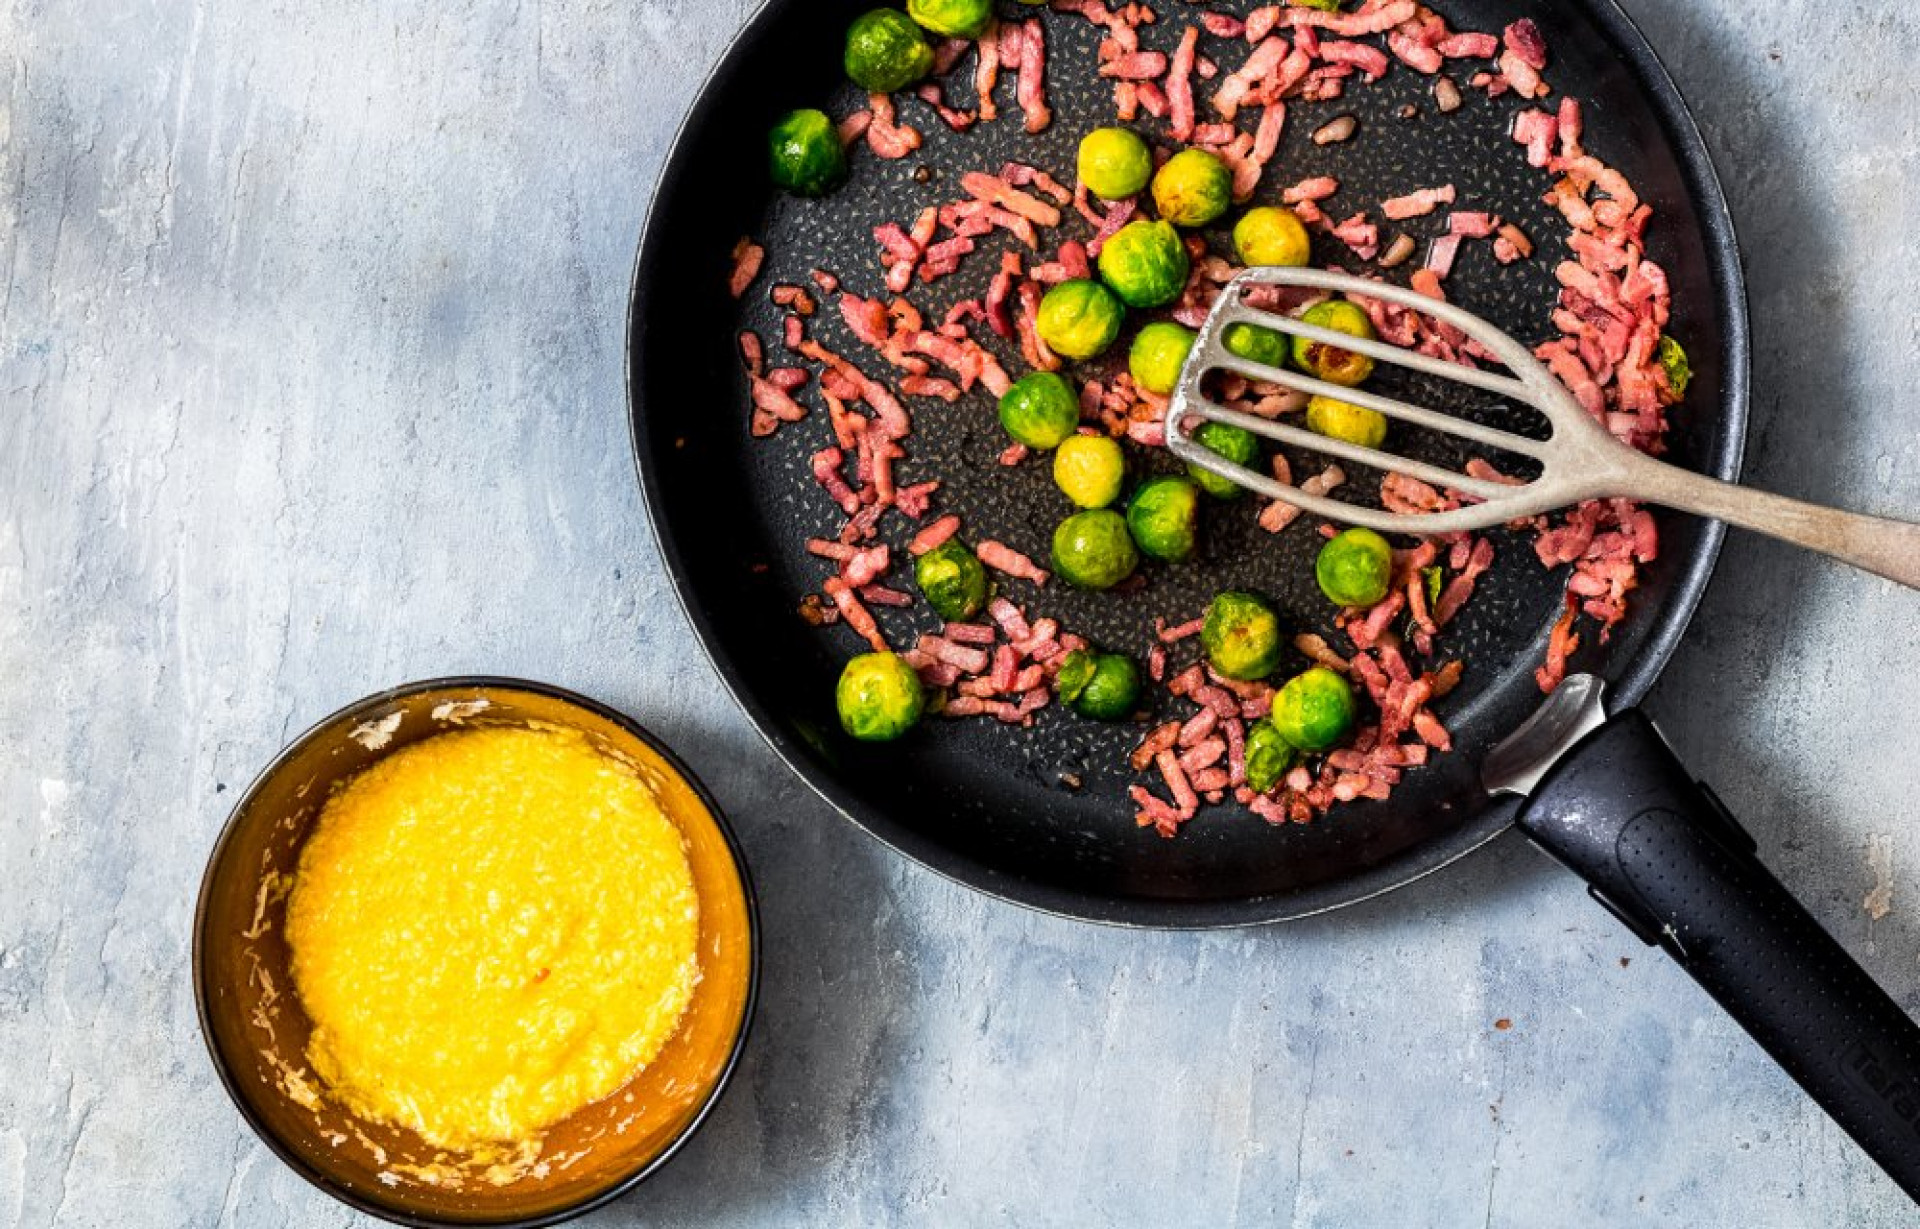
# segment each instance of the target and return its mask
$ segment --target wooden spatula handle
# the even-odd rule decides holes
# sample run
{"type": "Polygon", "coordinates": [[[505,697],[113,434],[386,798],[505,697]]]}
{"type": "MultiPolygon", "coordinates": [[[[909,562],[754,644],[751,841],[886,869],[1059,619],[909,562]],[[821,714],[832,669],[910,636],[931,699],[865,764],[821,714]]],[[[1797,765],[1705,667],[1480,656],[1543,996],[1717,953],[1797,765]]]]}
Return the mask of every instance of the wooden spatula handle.
{"type": "Polygon", "coordinates": [[[1750,529],[1827,555],[1912,588],[1920,589],[1920,524],[1841,511],[1715,480],[1643,457],[1641,463],[1630,466],[1630,493],[1636,497],[1750,529]]]}

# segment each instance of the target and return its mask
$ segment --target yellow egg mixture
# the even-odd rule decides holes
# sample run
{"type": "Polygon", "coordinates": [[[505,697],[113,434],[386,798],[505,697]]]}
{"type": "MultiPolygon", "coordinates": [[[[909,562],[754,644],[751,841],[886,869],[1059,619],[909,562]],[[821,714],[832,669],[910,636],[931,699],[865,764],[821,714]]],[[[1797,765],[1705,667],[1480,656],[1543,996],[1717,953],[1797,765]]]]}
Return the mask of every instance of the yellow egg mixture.
{"type": "Polygon", "coordinates": [[[655,1057],[674,1032],[697,982],[698,900],[682,838],[638,773],[572,730],[496,726],[439,734],[393,753],[354,779],[327,803],[300,859],[289,901],[286,929],[296,990],[314,1027],[306,1055],[334,1098],[362,1117],[410,1128],[435,1146],[479,1155],[498,1144],[523,1144],[566,1115],[615,1091],[655,1057]]]}

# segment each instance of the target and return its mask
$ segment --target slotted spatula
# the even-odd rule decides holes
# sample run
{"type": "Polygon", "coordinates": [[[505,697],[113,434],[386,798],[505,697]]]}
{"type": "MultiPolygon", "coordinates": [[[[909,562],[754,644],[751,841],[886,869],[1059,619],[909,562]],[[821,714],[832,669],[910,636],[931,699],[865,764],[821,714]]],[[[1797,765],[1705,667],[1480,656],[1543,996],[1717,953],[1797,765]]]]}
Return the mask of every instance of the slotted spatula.
{"type": "Polygon", "coordinates": [[[1920,590],[1920,525],[1834,510],[1708,478],[1653,459],[1613,437],[1523,344],[1472,313],[1396,285],[1313,268],[1255,268],[1223,286],[1183,368],[1166,417],[1166,440],[1176,455],[1236,483],[1324,518],[1380,531],[1420,535],[1482,529],[1600,497],[1627,497],[1718,519],[1808,548],[1920,590]],[[1302,426],[1229,409],[1204,395],[1203,382],[1212,371],[1223,371],[1372,409],[1400,421],[1532,459],[1542,467],[1536,478],[1515,484],[1484,480],[1407,457],[1318,435],[1302,426]],[[1544,441],[1467,420],[1445,410],[1422,407],[1243,358],[1225,348],[1224,333],[1235,323],[1261,326],[1510,398],[1538,410],[1552,428],[1544,441]],[[1477,501],[1458,509],[1404,515],[1304,491],[1233,463],[1192,440],[1191,433],[1201,419],[1230,423],[1271,439],[1384,472],[1396,471],[1477,501]],[[1457,328],[1500,359],[1510,374],[1479,370],[1376,340],[1363,340],[1247,305],[1245,291],[1256,286],[1296,287],[1392,302],[1457,328]]]}

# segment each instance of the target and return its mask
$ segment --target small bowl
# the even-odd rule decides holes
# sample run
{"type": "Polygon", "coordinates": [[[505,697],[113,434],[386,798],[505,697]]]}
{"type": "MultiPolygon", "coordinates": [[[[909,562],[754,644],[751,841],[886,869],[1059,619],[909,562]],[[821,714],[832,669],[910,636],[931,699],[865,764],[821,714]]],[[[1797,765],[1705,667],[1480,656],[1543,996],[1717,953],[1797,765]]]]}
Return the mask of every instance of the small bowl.
{"type": "Polygon", "coordinates": [[[542,1226],[570,1219],[628,1192],[666,1162],[704,1120],[728,1081],[746,1041],[758,981],[758,940],[755,901],[736,841],[708,792],[671,752],[631,720],[587,698],[542,684],[498,678],[466,677],[420,682],[370,696],[320,722],[279,755],[241,797],[211,854],[196,911],[193,968],[201,1027],[215,1067],[243,1117],[284,1162],[327,1193],[368,1214],[411,1226],[542,1226]],[[620,1090],[547,1130],[543,1156],[575,1159],[497,1186],[475,1179],[453,1186],[426,1184],[394,1167],[432,1163],[437,1151],[410,1132],[361,1120],[323,1098],[304,1107],[288,1088],[323,1088],[304,1057],[311,1026],[294,993],[284,933],[285,892],[272,890],[295,870],[303,842],[333,788],[394,750],[453,728],[534,722],[574,729],[640,769],[685,839],[699,897],[701,980],[677,1032],[651,1064],[620,1090]]]}

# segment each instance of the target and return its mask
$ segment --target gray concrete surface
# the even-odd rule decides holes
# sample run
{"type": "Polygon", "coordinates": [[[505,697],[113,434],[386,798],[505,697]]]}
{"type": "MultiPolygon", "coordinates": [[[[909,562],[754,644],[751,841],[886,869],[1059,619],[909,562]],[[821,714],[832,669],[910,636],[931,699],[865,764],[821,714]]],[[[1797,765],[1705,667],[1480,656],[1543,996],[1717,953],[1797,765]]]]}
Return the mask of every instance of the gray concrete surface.
{"type": "MultiPolygon", "coordinates": [[[[187,968],[190,908],[204,854],[237,789],[299,726],[381,684],[473,669],[553,679],[625,706],[680,746],[740,821],[763,896],[768,970],[757,1034],[739,1081],[705,1133],[656,1182],[593,1219],[594,1225],[1901,1225],[1910,1205],[1678,971],[1619,931],[1570,879],[1514,840],[1389,899],[1286,929],[1198,936],[1123,933],[1048,920],[968,894],[861,839],[778,767],[718,688],[667,592],[630,471],[622,413],[621,320],[640,213],[677,116],[746,8],[744,0],[0,1],[0,1171],[0,1226],[332,1226],[359,1221],[278,1164],[246,1130],[213,1080],[195,1028],[187,968]]],[[[1909,63],[1920,20],[1898,6],[1634,4],[1706,127],[1747,245],[1757,339],[1752,477],[1779,490],[1887,513],[1920,511],[1920,332],[1912,298],[1920,108],[1909,63]]],[[[1911,714],[1920,598],[1780,547],[1736,537],[1699,622],[1649,705],[1817,913],[1909,1006],[1920,1007],[1920,779],[1911,714]],[[1876,837],[1890,859],[1891,912],[1876,922],[1863,911],[1876,837]]]]}

